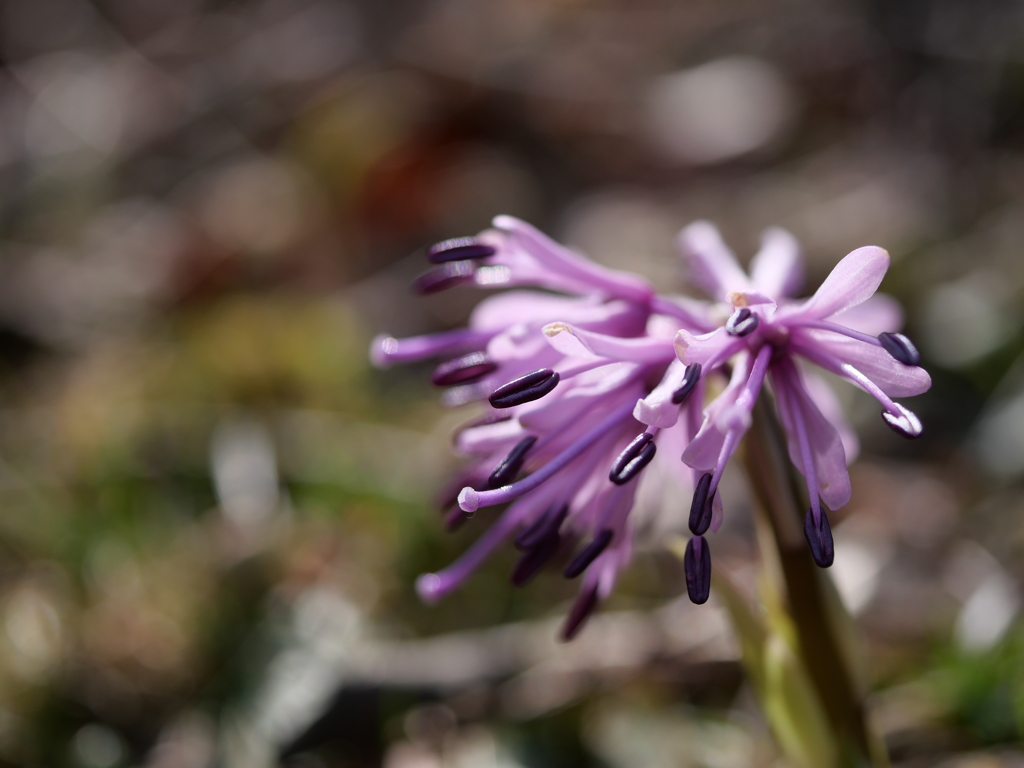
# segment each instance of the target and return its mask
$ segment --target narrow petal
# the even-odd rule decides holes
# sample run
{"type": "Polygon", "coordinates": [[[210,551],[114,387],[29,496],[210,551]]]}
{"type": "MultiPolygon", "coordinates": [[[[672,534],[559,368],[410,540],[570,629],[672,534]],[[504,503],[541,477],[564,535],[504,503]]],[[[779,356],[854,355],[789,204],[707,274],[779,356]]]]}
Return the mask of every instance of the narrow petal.
{"type": "Polygon", "coordinates": [[[832,387],[820,376],[806,370],[800,370],[806,392],[827,421],[835,427],[842,442],[848,465],[853,463],[859,454],[860,445],[858,436],[846,418],[844,411],[840,402],[832,387]]]}
{"type": "Polygon", "coordinates": [[[883,249],[876,246],[866,246],[855,250],[840,261],[810,299],[785,313],[786,317],[803,317],[822,320],[861,304],[874,294],[887,271],[890,261],[889,254],[883,249]]]}
{"type": "Polygon", "coordinates": [[[676,358],[669,366],[660,383],[645,397],[637,401],[633,414],[636,420],[647,425],[666,429],[675,425],[679,419],[680,411],[680,406],[672,401],[672,397],[686,369],[686,365],[676,358]]]}
{"type": "Polygon", "coordinates": [[[904,316],[900,303],[888,294],[877,293],[861,304],[837,314],[832,317],[830,321],[876,337],[880,333],[898,331],[904,325],[904,316]]]}
{"type": "Polygon", "coordinates": [[[689,266],[691,280],[713,298],[724,301],[728,293],[735,291],[745,291],[754,287],[730,250],[725,244],[716,228],[707,221],[698,221],[689,225],[680,232],[678,241],[681,251],[689,266]]]}
{"type": "Polygon", "coordinates": [[[701,335],[695,335],[685,329],[680,330],[675,337],[674,348],[678,359],[687,364],[698,363],[707,368],[709,361],[720,362],[731,356],[733,350],[738,350],[746,345],[743,340],[729,334],[723,326],[710,333],[701,335]]]}
{"type": "Polygon", "coordinates": [[[927,371],[921,367],[905,365],[895,360],[881,347],[829,332],[810,329],[799,329],[793,332],[793,342],[799,346],[821,350],[844,363],[851,364],[869,378],[889,397],[906,397],[922,394],[930,388],[931,380],[927,371]]]}
{"type": "Polygon", "coordinates": [[[766,230],[762,236],[761,249],[753,258],[750,265],[751,279],[756,288],[767,295],[779,298],[794,296],[802,286],[804,273],[799,244],[793,235],[784,229],[774,227],[766,230]]]}
{"type": "Polygon", "coordinates": [[[821,413],[806,391],[794,367],[791,376],[784,376],[773,373],[773,384],[777,391],[784,390],[777,399],[780,417],[786,430],[790,459],[800,472],[806,474],[797,434],[794,416],[790,409],[791,404],[800,407],[809,440],[821,498],[830,509],[838,509],[849,501],[851,490],[844,447],[838,431],[821,413]]]}
{"type": "Polygon", "coordinates": [[[535,259],[549,269],[605,295],[642,303],[649,302],[654,293],[649,284],[639,276],[626,272],[606,268],[583,258],[569,249],[552,240],[532,226],[512,216],[502,215],[494,218],[493,225],[499,229],[511,233],[519,246],[535,259]]]}
{"type": "Polygon", "coordinates": [[[646,363],[667,362],[674,356],[674,348],[665,340],[646,337],[634,338],[620,338],[584,330],[562,322],[556,322],[544,326],[543,332],[549,344],[561,354],[571,357],[582,357],[595,356],[608,358],[612,360],[646,363]]]}

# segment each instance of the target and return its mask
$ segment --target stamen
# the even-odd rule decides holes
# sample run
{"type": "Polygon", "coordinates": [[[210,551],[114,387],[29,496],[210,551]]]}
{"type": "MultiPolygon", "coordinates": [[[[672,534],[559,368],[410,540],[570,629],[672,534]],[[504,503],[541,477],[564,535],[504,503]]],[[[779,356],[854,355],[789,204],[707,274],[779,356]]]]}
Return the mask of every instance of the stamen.
{"type": "Polygon", "coordinates": [[[580,593],[570,611],[562,628],[561,637],[563,641],[570,641],[577,635],[598,604],[598,590],[596,584],[580,593]]]}
{"type": "Polygon", "coordinates": [[[700,379],[702,370],[702,365],[698,363],[694,363],[687,366],[680,386],[674,392],[671,399],[674,404],[679,405],[683,403],[693,391],[700,379]]]}
{"type": "Polygon", "coordinates": [[[834,542],[829,522],[824,510],[820,510],[820,518],[816,521],[812,510],[808,508],[804,522],[804,532],[811,551],[812,557],[819,567],[826,568],[832,565],[834,561],[834,542]]]}
{"type": "Polygon", "coordinates": [[[514,542],[517,549],[528,550],[537,547],[550,538],[557,538],[558,531],[568,512],[568,505],[554,506],[550,508],[517,536],[514,542]]]}
{"type": "Polygon", "coordinates": [[[712,473],[706,473],[701,476],[696,486],[691,505],[689,516],[689,528],[694,535],[701,536],[707,531],[711,523],[713,510],[711,502],[713,498],[709,492],[712,479],[712,473]]]}
{"type": "Polygon", "coordinates": [[[537,436],[527,436],[518,442],[506,457],[495,469],[488,478],[488,488],[492,489],[500,487],[513,481],[521,469],[528,452],[537,441],[537,436]]]}
{"type": "Polygon", "coordinates": [[[428,250],[427,255],[431,263],[440,264],[453,261],[484,258],[494,255],[496,251],[494,247],[481,243],[471,236],[450,239],[437,243],[428,250]]]}
{"type": "Polygon", "coordinates": [[[710,549],[703,536],[694,536],[687,544],[684,556],[684,567],[688,596],[694,604],[703,604],[709,599],[711,576],[711,558],[710,549]]]}
{"type": "Polygon", "coordinates": [[[416,278],[413,284],[414,290],[423,295],[433,294],[473,280],[475,269],[475,263],[469,260],[449,262],[422,274],[416,278]]]}
{"type": "Polygon", "coordinates": [[[394,363],[415,362],[431,357],[456,353],[485,345],[494,334],[465,329],[451,331],[402,339],[382,335],[375,338],[371,348],[371,359],[374,365],[385,369],[394,363]]]}
{"type": "Polygon", "coordinates": [[[883,348],[897,361],[909,366],[919,366],[921,362],[920,353],[908,337],[899,333],[883,333],[878,336],[878,340],[883,348]]]}
{"type": "Polygon", "coordinates": [[[650,463],[656,452],[656,445],[653,441],[653,435],[645,431],[637,436],[615,461],[609,475],[609,479],[617,485],[623,485],[631,480],[650,463]]]}
{"type": "Polygon", "coordinates": [[[605,528],[597,535],[592,542],[574,557],[566,567],[564,571],[565,577],[570,579],[575,578],[584,572],[601,553],[605,550],[612,540],[614,533],[611,529],[605,528]]]}
{"type": "Polygon", "coordinates": [[[523,553],[518,560],[513,569],[511,576],[511,581],[514,586],[520,587],[529,582],[556,551],[561,539],[557,533],[542,542],[535,548],[523,553]]]}
{"type": "Polygon", "coordinates": [[[437,386],[448,386],[466,383],[477,380],[497,370],[497,364],[488,357],[485,351],[476,351],[442,363],[434,371],[431,378],[433,384],[437,386]]]}
{"type": "Polygon", "coordinates": [[[556,474],[590,448],[601,438],[632,413],[635,401],[630,398],[622,404],[540,469],[521,480],[498,489],[479,492],[470,487],[463,488],[459,496],[459,506],[468,511],[474,511],[482,507],[491,506],[516,499],[533,490],[556,474]]]}
{"type": "Polygon", "coordinates": [[[919,438],[923,431],[923,426],[919,418],[911,411],[904,406],[898,403],[893,403],[893,406],[898,410],[899,414],[894,414],[888,411],[883,411],[882,416],[886,423],[896,432],[909,439],[919,438]]]}
{"type": "Polygon", "coordinates": [[[759,316],[748,308],[744,307],[735,311],[726,323],[726,329],[729,334],[738,337],[744,337],[755,331],[759,324],[759,316]]]}
{"type": "Polygon", "coordinates": [[[544,368],[525,375],[495,389],[489,398],[490,404],[496,408],[506,408],[524,404],[539,399],[552,391],[557,385],[560,379],[560,375],[549,368],[544,368]]]}

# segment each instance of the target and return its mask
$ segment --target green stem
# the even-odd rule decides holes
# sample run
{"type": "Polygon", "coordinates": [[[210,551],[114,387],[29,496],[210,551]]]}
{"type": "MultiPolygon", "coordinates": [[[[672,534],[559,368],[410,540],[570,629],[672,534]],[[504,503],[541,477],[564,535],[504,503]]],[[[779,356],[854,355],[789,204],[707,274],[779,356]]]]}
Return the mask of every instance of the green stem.
{"type": "Polygon", "coordinates": [[[870,730],[866,717],[863,693],[854,674],[842,633],[854,625],[841,605],[827,576],[813,561],[802,530],[806,493],[804,484],[789,460],[784,433],[768,396],[763,393],[753,411],[753,423],[746,437],[745,459],[752,488],[770,528],[782,584],[781,597],[796,629],[799,655],[810,677],[838,741],[846,763],[853,766],[888,766],[882,743],[870,730]]]}

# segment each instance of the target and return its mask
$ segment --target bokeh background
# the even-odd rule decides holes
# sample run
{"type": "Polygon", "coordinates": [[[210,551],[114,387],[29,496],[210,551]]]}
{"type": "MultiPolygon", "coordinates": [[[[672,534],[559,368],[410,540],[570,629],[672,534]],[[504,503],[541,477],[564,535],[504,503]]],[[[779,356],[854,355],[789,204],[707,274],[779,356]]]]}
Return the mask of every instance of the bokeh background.
{"type": "MultiPolygon", "coordinates": [[[[433,609],[420,605],[411,589],[416,574],[443,566],[481,532],[485,519],[445,535],[433,498],[457,462],[448,452],[449,431],[473,412],[443,412],[422,368],[373,372],[365,359],[370,337],[456,327],[481,295],[471,290],[415,299],[407,286],[424,267],[422,245],[484,228],[495,213],[517,214],[602,262],[642,271],[670,293],[685,286],[673,236],[688,221],[710,218],[746,261],[766,225],[788,226],[805,245],[811,288],[851,248],[874,242],[894,256],[883,290],[898,296],[936,384],[912,404],[927,424],[924,438],[907,444],[884,428],[871,401],[841,390],[864,440],[851,503],[840,515],[835,579],[864,633],[872,715],[898,766],[1024,766],[1024,626],[1020,621],[1024,539],[1024,13],[1019,2],[983,0],[6,0],[0,13],[0,765],[89,768],[335,768],[745,767],[782,765],[748,687],[721,607],[690,607],[677,561],[657,546],[642,549],[614,597],[574,645],[553,640],[573,586],[551,572],[521,591],[507,585],[512,553],[497,556],[464,590],[433,609]]],[[[715,562],[749,584],[756,566],[746,493],[736,476],[715,562]]]]}

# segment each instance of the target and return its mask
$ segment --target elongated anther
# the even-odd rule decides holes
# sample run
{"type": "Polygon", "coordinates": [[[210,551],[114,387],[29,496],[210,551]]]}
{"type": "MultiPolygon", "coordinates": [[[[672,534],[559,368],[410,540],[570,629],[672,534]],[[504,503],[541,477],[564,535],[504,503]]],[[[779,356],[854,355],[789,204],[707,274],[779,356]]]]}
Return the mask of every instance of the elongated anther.
{"type": "Polygon", "coordinates": [[[537,436],[527,436],[518,442],[506,457],[494,470],[488,478],[488,488],[493,489],[506,485],[513,481],[521,469],[527,454],[537,440],[537,436]]]}
{"type": "Polygon", "coordinates": [[[644,432],[637,436],[618,457],[614,463],[608,477],[615,485],[623,485],[635,477],[653,458],[656,452],[656,445],[653,441],[653,437],[650,433],[644,432]]]}
{"type": "Polygon", "coordinates": [[[701,536],[707,531],[711,523],[713,512],[712,505],[713,497],[709,495],[712,473],[706,473],[698,480],[692,500],[688,523],[691,531],[694,535],[701,536]]]}
{"type": "Polygon", "coordinates": [[[440,264],[453,261],[484,258],[494,255],[496,251],[494,247],[481,243],[473,237],[461,237],[450,239],[437,243],[428,250],[427,255],[431,263],[440,264]]]}
{"type": "Polygon", "coordinates": [[[694,536],[687,544],[684,556],[684,567],[688,596],[694,604],[703,604],[709,599],[711,576],[711,559],[710,548],[703,536],[694,536]]]}
{"type": "Polygon", "coordinates": [[[449,386],[467,383],[478,380],[498,369],[497,364],[488,357],[485,351],[476,351],[442,363],[434,371],[431,378],[433,384],[437,386],[449,386]]]}
{"type": "Polygon", "coordinates": [[[899,434],[909,439],[919,438],[923,431],[923,426],[919,418],[910,410],[898,403],[892,403],[898,411],[899,415],[886,411],[882,412],[883,420],[895,431],[899,434]]]}
{"type": "Polygon", "coordinates": [[[568,505],[550,508],[517,536],[514,543],[517,548],[527,550],[534,548],[550,538],[557,537],[558,531],[568,512],[568,505]]]}
{"type": "Polygon", "coordinates": [[[511,576],[511,582],[516,586],[524,586],[554,554],[560,542],[560,537],[557,533],[546,539],[538,546],[521,554],[513,569],[511,576]]]}
{"type": "Polygon", "coordinates": [[[673,403],[678,405],[683,403],[693,391],[700,379],[702,371],[702,366],[698,363],[694,363],[689,365],[685,368],[682,383],[673,393],[671,399],[673,403]]]}
{"type": "Polygon", "coordinates": [[[832,565],[834,561],[834,542],[829,522],[825,510],[820,510],[818,524],[815,523],[813,510],[808,508],[804,522],[804,532],[811,551],[812,557],[819,567],[826,568],[832,565]]]}
{"type": "Polygon", "coordinates": [[[881,333],[877,338],[886,352],[897,361],[909,366],[919,366],[921,362],[921,356],[915,345],[905,335],[898,333],[881,333]]]}
{"type": "Polygon", "coordinates": [[[497,388],[489,397],[490,404],[496,408],[506,408],[516,406],[537,400],[551,392],[559,383],[560,375],[549,368],[545,368],[527,374],[497,388]]]}
{"type": "Polygon", "coordinates": [[[725,326],[728,333],[733,336],[742,337],[746,336],[753,332],[759,326],[759,316],[748,308],[744,307],[736,310],[730,317],[725,326]]]}
{"type": "Polygon", "coordinates": [[[561,630],[561,640],[570,641],[577,635],[598,605],[598,599],[597,586],[595,585],[581,592],[574,603],[561,630]]]}
{"type": "Polygon", "coordinates": [[[605,550],[612,540],[614,533],[611,529],[603,529],[594,539],[591,543],[576,555],[565,568],[564,573],[565,577],[570,579],[575,578],[584,572],[599,555],[605,550]]]}
{"type": "Polygon", "coordinates": [[[421,294],[433,294],[473,280],[476,266],[472,260],[462,260],[449,262],[428,271],[416,278],[413,284],[414,289],[421,294]]]}

